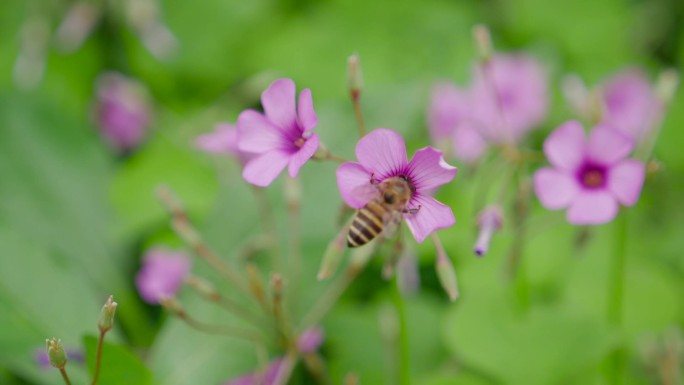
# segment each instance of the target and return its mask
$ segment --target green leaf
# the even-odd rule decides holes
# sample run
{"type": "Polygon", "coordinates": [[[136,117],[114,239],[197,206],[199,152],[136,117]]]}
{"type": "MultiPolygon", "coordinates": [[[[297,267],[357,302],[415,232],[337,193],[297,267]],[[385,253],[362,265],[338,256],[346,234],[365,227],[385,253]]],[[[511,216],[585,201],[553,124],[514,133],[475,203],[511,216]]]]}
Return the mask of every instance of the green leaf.
{"type": "MultiPolygon", "coordinates": [[[[139,358],[131,352],[124,346],[111,343],[105,339],[103,345],[101,367],[98,384],[103,385],[118,385],[122,384],[133,385],[148,385],[152,383],[152,375],[139,358]]],[[[83,340],[86,351],[86,359],[89,372],[92,376],[95,369],[98,338],[91,336],[85,336],[83,340]]]]}

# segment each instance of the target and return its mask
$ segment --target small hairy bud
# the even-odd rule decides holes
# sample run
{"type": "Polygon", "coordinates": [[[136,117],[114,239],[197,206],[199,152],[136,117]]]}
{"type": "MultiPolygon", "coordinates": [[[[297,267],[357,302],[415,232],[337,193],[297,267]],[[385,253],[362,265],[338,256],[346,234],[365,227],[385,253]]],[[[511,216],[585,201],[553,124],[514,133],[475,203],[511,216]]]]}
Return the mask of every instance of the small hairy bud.
{"type": "Polygon", "coordinates": [[[112,328],[116,310],[118,304],[112,300],[114,296],[110,295],[104,305],[101,311],[98,326],[101,332],[104,333],[108,331],[112,328]]]}
{"type": "Polygon", "coordinates": [[[473,37],[475,41],[476,47],[481,60],[485,62],[489,61],[491,59],[493,52],[493,47],[490,33],[489,28],[484,25],[480,24],[473,27],[473,37]]]}
{"type": "Polygon", "coordinates": [[[359,97],[362,91],[363,85],[363,81],[361,68],[360,59],[358,54],[354,54],[349,57],[347,62],[348,88],[353,98],[355,99],[359,97]]]}
{"type": "Polygon", "coordinates": [[[46,340],[47,352],[49,361],[52,366],[59,369],[63,369],[67,362],[67,356],[62,344],[61,340],[54,338],[46,340]]]}

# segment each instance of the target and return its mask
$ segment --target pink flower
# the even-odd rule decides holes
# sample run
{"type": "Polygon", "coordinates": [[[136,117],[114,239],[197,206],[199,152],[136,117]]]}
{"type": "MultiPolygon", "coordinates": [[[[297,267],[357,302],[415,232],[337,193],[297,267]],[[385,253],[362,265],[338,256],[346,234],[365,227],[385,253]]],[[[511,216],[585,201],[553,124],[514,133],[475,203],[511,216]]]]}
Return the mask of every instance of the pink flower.
{"type": "Polygon", "coordinates": [[[227,154],[236,157],[243,165],[255,156],[251,153],[239,150],[238,145],[238,139],[237,126],[229,123],[220,123],[215,126],[215,131],[198,136],[195,142],[196,147],[206,152],[214,154],[227,154]]]}
{"type": "Polygon", "coordinates": [[[548,137],[544,143],[544,151],[552,166],[540,169],[534,174],[534,189],[542,205],[547,209],[554,210],[568,208],[567,219],[570,223],[578,225],[601,224],[611,221],[618,213],[619,205],[632,206],[637,202],[644,181],[645,171],[643,163],[638,160],[626,158],[633,149],[633,141],[618,131],[603,125],[596,126],[587,140],[581,125],[575,121],[569,121],[562,125],[548,137]]]}
{"type": "Polygon", "coordinates": [[[110,72],[100,76],[97,81],[97,96],[95,112],[96,120],[102,135],[111,146],[118,150],[125,151],[133,149],[143,140],[150,121],[150,108],[146,89],[138,82],[117,73],[110,72]]]}
{"type": "Polygon", "coordinates": [[[417,151],[412,160],[408,163],[405,144],[402,136],[392,130],[380,128],[373,131],[361,139],[356,146],[356,153],[359,163],[349,162],[342,164],[337,170],[337,180],[340,193],[344,201],[353,208],[361,208],[378,193],[375,185],[390,177],[401,177],[407,180],[414,191],[406,208],[417,212],[402,214],[418,243],[423,242],[426,237],[434,231],[452,226],[456,222],[451,208],[435,200],[431,195],[436,188],[451,181],[456,175],[457,169],[445,162],[441,152],[431,147],[426,147],[417,151]]]}
{"type": "Polygon", "coordinates": [[[142,298],[149,303],[155,304],[165,297],[173,297],[182,285],[185,278],[190,270],[190,262],[184,253],[171,251],[161,248],[155,248],[148,251],[145,255],[142,268],[137,274],[135,279],[138,290],[142,298]]]}
{"type": "Polygon", "coordinates": [[[608,80],[602,87],[602,97],[603,107],[602,122],[616,128],[636,141],[641,140],[648,131],[655,126],[656,122],[660,120],[663,110],[662,105],[647,78],[642,72],[635,70],[629,70],[618,73],[608,80]]]}
{"type": "Polygon", "coordinates": [[[473,162],[480,158],[486,149],[487,145],[476,122],[472,119],[472,103],[469,91],[460,89],[449,83],[442,83],[435,86],[432,93],[428,114],[428,126],[433,142],[440,146],[444,142],[452,144],[453,152],[455,157],[467,162],[473,162]]]}
{"type": "Polygon", "coordinates": [[[473,104],[472,109],[473,117],[483,129],[482,135],[493,143],[515,143],[521,140],[525,134],[542,122],[547,112],[548,94],[546,76],[540,64],[534,59],[528,56],[519,55],[495,55],[484,67],[478,66],[475,73],[475,78],[471,88],[473,104]]]}
{"type": "Polygon", "coordinates": [[[290,177],[296,177],[300,169],[314,154],[319,146],[319,137],[312,131],[317,123],[317,117],[314,110],[312,97],[310,89],[305,89],[300,93],[298,105],[295,109],[295,83],[289,79],[280,79],[273,82],[262,95],[261,99],[265,114],[252,110],[243,111],[238,118],[238,146],[239,150],[257,154],[254,159],[247,162],[243,171],[243,176],[248,182],[262,187],[270,185],[287,165],[290,177]]]}
{"type": "Polygon", "coordinates": [[[224,383],[224,385],[274,385],[278,375],[283,365],[283,358],[279,358],[272,361],[268,366],[263,373],[251,373],[224,383]]]}

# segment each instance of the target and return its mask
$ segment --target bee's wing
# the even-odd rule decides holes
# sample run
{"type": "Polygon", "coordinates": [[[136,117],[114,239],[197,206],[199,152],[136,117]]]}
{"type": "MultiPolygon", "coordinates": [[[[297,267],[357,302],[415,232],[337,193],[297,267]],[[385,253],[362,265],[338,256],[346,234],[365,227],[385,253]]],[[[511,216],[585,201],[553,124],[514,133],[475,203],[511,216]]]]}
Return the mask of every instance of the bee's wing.
{"type": "Polygon", "coordinates": [[[388,211],[383,217],[383,230],[381,234],[385,239],[391,238],[397,230],[401,222],[402,216],[401,211],[388,211]]]}
{"type": "Polygon", "coordinates": [[[352,194],[356,197],[361,198],[367,202],[379,195],[379,191],[377,187],[371,184],[365,184],[356,187],[352,190],[352,194]]]}

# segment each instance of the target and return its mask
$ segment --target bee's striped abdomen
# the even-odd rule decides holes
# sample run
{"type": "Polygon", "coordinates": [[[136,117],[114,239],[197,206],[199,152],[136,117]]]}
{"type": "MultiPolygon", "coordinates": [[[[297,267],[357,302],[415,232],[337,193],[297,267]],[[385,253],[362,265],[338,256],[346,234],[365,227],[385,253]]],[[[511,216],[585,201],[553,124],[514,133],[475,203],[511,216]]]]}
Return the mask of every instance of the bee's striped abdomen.
{"type": "Polygon", "coordinates": [[[347,245],[350,247],[355,247],[363,245],[375,238],[383,230],[383,219],[382,219],[387,211],[385,207],[373,201],[371,201],[364,207],[357,212],[351,224],[347,238],[347,245]]]}

